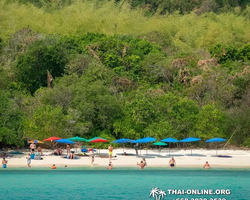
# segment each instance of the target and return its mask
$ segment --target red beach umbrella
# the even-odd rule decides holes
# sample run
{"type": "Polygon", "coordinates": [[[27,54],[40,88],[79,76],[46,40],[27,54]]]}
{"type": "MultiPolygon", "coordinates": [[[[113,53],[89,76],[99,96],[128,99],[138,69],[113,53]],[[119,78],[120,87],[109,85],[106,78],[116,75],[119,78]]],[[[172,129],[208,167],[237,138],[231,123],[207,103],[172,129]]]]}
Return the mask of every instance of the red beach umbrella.
{"type": "Polygon", "coordinates": [[[104,142],[108,142],[108,140],[100,138],[92,140],[89,142],[93,143],[104,142]]]}
{"type": "Polygon", "coordinates": [[[55,140],[59,140],[63,138],[57,137],[51,136],[53,137],[50,137],[46,139],[44,139],[44,141],[48,141],[53,142],[52,147],[53,150],[54,148],[54,142],[55,140]]]}
{"type": "Polygon", "coordinates": [[[63,139],[59,137],[50,137],[46,139],[43,140],[46,141],[51,141],[51,142],[56,140],[63,139]]]}

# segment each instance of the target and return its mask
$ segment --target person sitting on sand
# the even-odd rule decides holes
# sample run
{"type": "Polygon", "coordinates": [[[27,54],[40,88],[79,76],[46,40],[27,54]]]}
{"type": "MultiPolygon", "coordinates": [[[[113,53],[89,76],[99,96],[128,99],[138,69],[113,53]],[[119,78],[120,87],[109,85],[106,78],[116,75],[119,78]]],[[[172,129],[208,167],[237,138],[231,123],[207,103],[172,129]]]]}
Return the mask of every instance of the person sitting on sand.
{"type": "Polygon", "coordinates": [[[203,168],[208,169],[212,168],[211,167],[209,163],[208,162],[207,160],[205,164],[203,167],[203,168]]]}
{"type": "Polygon", "coordinates": [[[75,159],[75,157],[74,153],[71,153],[69,157],[69,159],[75,159]]]}
{"type": "Polygon", "coordinates": [[[65,164],[65,168],[68,168],[67,164],[66,166],[65,164]]]}
{"type": "Polygon", "coordinates": [[[39,146],[37,149],[37,150],[41,156],[42,154],[42,148],[39,146]]]}
{"type": "Polygon", "coordinates": [[[107,169],[109,170],[113,169],[113,165],[111,161],[110,161],[108,166],[107,169]]]}
{"type": "Polygon", "coordinates": [[[138,164],[140,169],[144,169],[145,166],[142,160],[139,164],[137,161],[137,166],[138,164]]]}
{"type": "Polygon", "coordinates": [[[51,169],[56,169],[56,167],[54,163],[53,166],[52,165],[51,169]]]}
{"type": "Polygon", "coordinates": [[[27,159],[27,163],[28,167],[32,167],[30,166],[31,162],[31,155],[30,152],[26,158],[27,159]]]}
{"type": "Polygon", "coordinates": [[[171,167],[175,167],[176,165],[176,163],[174,157],[172,157],[169,161],[169,166],[171,167]]]}
{"type": "Polygon", "coordinates": [[[7,162],[8,162],[4,157],[2,160],[2,168],[7,168],[7,162]]]}
{"type": "Polygon", "coordinates": [[[60,155],[62,155],[62,151],[61,148],[59,148],[53,153],[59,156],[60,155]]]}
{"type": "Polygon", "coordinates": [[[109,153],[109,159],[111,160],[113,153],[113,146],[111,144],[108,149],[109,153]]]}
{"type": "Polygon", "coordinates": [[[148,166],[147,165],[146,159],[144,158],[142,158],[143,164],[144,162],[144,167],[148,166]]]}

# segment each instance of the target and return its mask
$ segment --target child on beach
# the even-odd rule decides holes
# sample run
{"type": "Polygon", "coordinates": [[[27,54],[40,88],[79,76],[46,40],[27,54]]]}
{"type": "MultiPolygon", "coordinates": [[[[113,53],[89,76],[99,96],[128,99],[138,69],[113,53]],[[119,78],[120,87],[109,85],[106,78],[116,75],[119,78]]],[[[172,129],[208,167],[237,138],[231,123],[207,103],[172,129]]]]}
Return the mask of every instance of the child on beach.
{"type": "Polygon", "coordinates": [[[94,153],[95,152],[91,151],[90,156],[91,161],[91,165],[93,165],[94,161],[94,153]]]}
{"type": "Polygon", "coordinates": [[[8,162],[4,157],[2,160],[2,166],[3,168],[7,168],[7,162],[8,162]]]}
{"type": "Polygon", "coordinates": [[[27,157],[26,156],[27,162],[28,167],[32,167],[30,166],[31,162],[31,158],[30,154],[31,156],[30,152],[27,157]]]}

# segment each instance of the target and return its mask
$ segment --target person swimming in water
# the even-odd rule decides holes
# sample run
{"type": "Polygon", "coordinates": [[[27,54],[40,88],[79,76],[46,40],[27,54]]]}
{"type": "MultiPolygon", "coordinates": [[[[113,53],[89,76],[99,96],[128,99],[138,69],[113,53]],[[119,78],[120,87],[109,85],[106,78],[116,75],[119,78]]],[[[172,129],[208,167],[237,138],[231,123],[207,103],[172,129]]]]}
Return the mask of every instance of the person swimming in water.
{"type": "Polygon", "coordinates": [[[143,161],[142,160],[139,164],[137,161],[137,166],[138,164],[140,169],[144,169],[145,165],[143,161]]]}
{"type": "Polygon", "coordinates": [[[108,166],[107,169],[109,170],[113,169],[113,165],[111,161],[110,161],[108,166]]]}
{"type": "Polygon", "coordinates": [[[212,168],[211,167],[209,163],[208,162],[207,160],[206,162],[203,167],[203,168],[208,169],[212,168]]]}

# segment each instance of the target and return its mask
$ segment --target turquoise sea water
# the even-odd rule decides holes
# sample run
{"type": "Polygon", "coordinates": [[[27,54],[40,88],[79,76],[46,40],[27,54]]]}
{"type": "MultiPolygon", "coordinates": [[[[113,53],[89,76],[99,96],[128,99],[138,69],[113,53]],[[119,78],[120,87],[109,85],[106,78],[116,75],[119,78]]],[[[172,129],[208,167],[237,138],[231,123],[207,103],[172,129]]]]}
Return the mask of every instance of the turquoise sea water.
{"type": "Polygon", "coordinates": [[[36,168],[29,169],[25,168],[13,169],[0,169],[0,185],[1,191],[0,200],[14,200],[12,199],[22,200],[30,199],[37,200],[47,200],[54,199],[65,200],[84,199],[88,200],[117,199],[131,199],[139,200],[156,199],[156,197],[150,197],[150,193],[155,186],[167,194],[162,196],[167,200],[177,200],[177,198],[185,198],[182,200],[190,200],[193,198],[199,200],[219,198],[229,200],[250,200],[250,189],[249,185],[250,177],[250,169],[220,169],[216,170],[186,169],[177,169],[148,168],[144,170],[140,170],[136,168],[120,168],[111,170],[79,168],[59,168],[55,170],[36,168]],[[216,190],[226,189],[230,190],[231,195],[187,195],[183,194],[177,195],[172,195],[168,193],[169,189],[186,191],[190,189],[201,191],[203,189],[207,190],[211,189],[216,190]]]}

